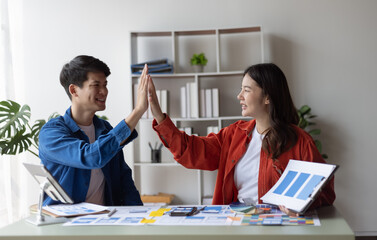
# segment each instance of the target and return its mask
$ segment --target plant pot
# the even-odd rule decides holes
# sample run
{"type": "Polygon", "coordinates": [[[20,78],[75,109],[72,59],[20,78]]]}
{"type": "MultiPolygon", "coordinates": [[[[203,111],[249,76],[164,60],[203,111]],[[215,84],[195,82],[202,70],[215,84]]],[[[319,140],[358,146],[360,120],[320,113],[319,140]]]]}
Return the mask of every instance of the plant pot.
{"type": "Polygon", "coordinates": [[[202,65],[192,65],[193,67],[193,71],[196,73],[202,73],[204,69],[204,66],[202,65]]]}

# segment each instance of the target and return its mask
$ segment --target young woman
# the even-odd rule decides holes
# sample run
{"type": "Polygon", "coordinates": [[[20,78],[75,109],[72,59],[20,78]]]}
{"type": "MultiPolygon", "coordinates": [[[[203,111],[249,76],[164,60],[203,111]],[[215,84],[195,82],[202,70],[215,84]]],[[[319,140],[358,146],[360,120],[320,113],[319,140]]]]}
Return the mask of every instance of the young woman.
{"type": "MultiPolygon", "coordinates": [[[[239,121],[222,129],[216,134],[212,133],[205,137],[190,136],[178,130],[167,114],[162,113],[155,93],[155,89],[152,81],[149,82],[149,102],[154,118],[153,127],[159,136],[162,142],[172,153],[176,161],[188,168],[207,170],[218,170],[213,199],[213,204],[228,204],[235,201],[259,203],[260,199],[278,180],[290,159],[324,163],[323,159],[317,149],[312,138],[304,131],[296,126],[299,119],[291,97],[284,73],[273,63],[253,65],[245,70],[240,93],[237,97],[240,101],[243,116],[254,117],[249,121],[239,121]]],[[[323,190],[311,207],[314,208],[325,205],[331,205],[335,199],[334,186],[334,178],[323,190]]],[[[288,214],[295,215],[286,208],[280,205],[280,209],[288,214]]]]}

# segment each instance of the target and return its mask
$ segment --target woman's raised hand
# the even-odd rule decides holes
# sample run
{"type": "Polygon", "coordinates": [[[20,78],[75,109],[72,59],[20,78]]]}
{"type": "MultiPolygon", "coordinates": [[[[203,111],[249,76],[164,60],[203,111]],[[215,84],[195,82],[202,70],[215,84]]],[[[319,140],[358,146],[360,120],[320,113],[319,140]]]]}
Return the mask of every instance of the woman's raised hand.
{"type": "Polygon", "coordinates": [[[156,91],[154,84],[151,78],[149,76],[148,83],[148,92],[149,98],[148,96],[149,103],[153,117],[156,119],[157,123],[158,123],[162,122],[165,118],[165,116],[162,111],[157,98],[156,91]]]}

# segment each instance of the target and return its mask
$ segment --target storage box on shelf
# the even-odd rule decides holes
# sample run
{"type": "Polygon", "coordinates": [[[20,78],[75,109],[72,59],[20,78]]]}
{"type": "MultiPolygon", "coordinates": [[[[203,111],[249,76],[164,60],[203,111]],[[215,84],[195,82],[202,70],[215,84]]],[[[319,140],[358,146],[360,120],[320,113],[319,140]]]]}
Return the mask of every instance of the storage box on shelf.
{"type": "MultiPolygon", "coordinates": [[[[157,90],[166,91],[167,95],[166,111],[178,128],[189,130],[200,136],[206,136],[208,131],[216,131],[240,119],[247,119],[240,116],[241,110],[237,96],[240,90],[244,69],[253,64],[264,62],[263,43],[263,35],[260,27],[247,27],[243,28],[178,31],[144,32],[131,32],[131,64],[136,64],[153,60],[168,59],[173,68],[173,74],[151,74],[157,90]],[[204,52],[208,60],[203,73],[194,73],[190,61],[192,54],[204,52]],[[186,115],[182,111],[182,92],[191,96],[191,100],[187,96],[186,115]],[[210,97],[204,93],[213,92],[210,97]]],[[[159,192],[168,192],[175,195],[175,204],[201,204],[203,196],[211,195],[215,184],[216,172],[188,170],[176,163],[168,149],[162,148],[161,163],[151,163],[151,156],[149,142],[153,145],[160,140],[151,127],[152,117],[150,113],[138,125],[139,138],[133,144],[133,167],[135,182],[142,194],[155,194],[159,192]]],[[[130,85],[134,88],[138,81],[139,75],[132,74],[130,85]]]]}

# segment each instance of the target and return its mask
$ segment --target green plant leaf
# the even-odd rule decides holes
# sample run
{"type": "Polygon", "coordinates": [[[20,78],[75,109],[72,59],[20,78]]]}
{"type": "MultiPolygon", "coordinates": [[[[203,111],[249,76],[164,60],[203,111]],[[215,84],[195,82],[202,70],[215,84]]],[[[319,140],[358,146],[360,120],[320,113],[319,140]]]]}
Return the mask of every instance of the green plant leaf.
{"type": "MultiPolygon", "coordinates": [[[[314,129],[308,130],[307,127],[310,126],[316,125],[316,123],[308,120],[313,119],[318,116],[310,114],[311,108],[307,105],[303,105],[301,108],[297,109],[297,113],[299,118],[299,122],[297,126],[306,131],[312,137],[317,148],[320,153],[322,152],[322,145],[320,141],[316,139],[314,141],[314,136],[319,135],[320,135],[321,131],[320,129],[314,129]]],[[[328,158],[329,157],[325,154],[321,154],[324,159],[328,158]]]]}
{"type": "Polygon", "coordinates": [[[108,119],[105,115],[99,116],[101,115],[97,115],[97,117],[103,120],[109,121],[108,120],[108,119]]]}
{"type": "Polygon", "coordinates": [[[50,120],[57,117],[61,116],[59,113],[55,112],[53,113],[49,116],[48,120],[50,120]]]}
{"type": "Polygon", "coordinates": [[[206,58],[204,53],[199,53],[201,54],[193,54],[193,55],[190,61],[191,63],[191,65],[201,65],[205,66],[207,64],[208,60],[206,58]]]}
{"type": "Polygon", "coordinates": [[[39,146],[39,134],[41,130],[41,129],[46,122],[44,119],[38,119],[40,120],[36,120],[35,124],[31,127],[31,131],[30,135],[36,145],[39,146]]]}
{"type": "Polygon", "coordinates": [[[307,132],[312,136],[317,135],[318,135],[322,132],[321,131],[320,129],[313,129],[307,132]]]}
{"type": "Polygon", "coordinates": [[[1,128],[0,133],[0,138],[11,138],[12,134],[16,134],[21,129],[29,122],[31,113],[30,112],[30,107],[26,104],[21,107],[18,103],[10,100],[5,101],[0,101],[0,124],[1,128]]]}
{"type": "Polygon", "coordinates": [[[322,152],[322,145],[320,141],[318,140],[314,140],[314,142],[317,148],[320,153],[322,152]]]}
{"type": "Polygon", "coordinates": [[[301,129],[305,129],[309,124],[307,120],[303,118],[301,118],[298,125],[301,129]]]}
{"type": "Polygon", "coordinates": [[[30,133],[24,134],[26,129],[23,125],[22,129],[19,129],[15,135],[11,138],[3,140],[0,140],[0,151],[1,155],[7,154],[8,155],[15,155],[23,152],[27,150],[30,146],[32,144],[29,138],[30,138],[30,133]]]}
{"type": "Polygon", "coordinates": [[[310,113],[311,109],[308,105],[303,105],[298,111],[300,112],[302,116],[304,116],[309,113],[310,113]]]}

